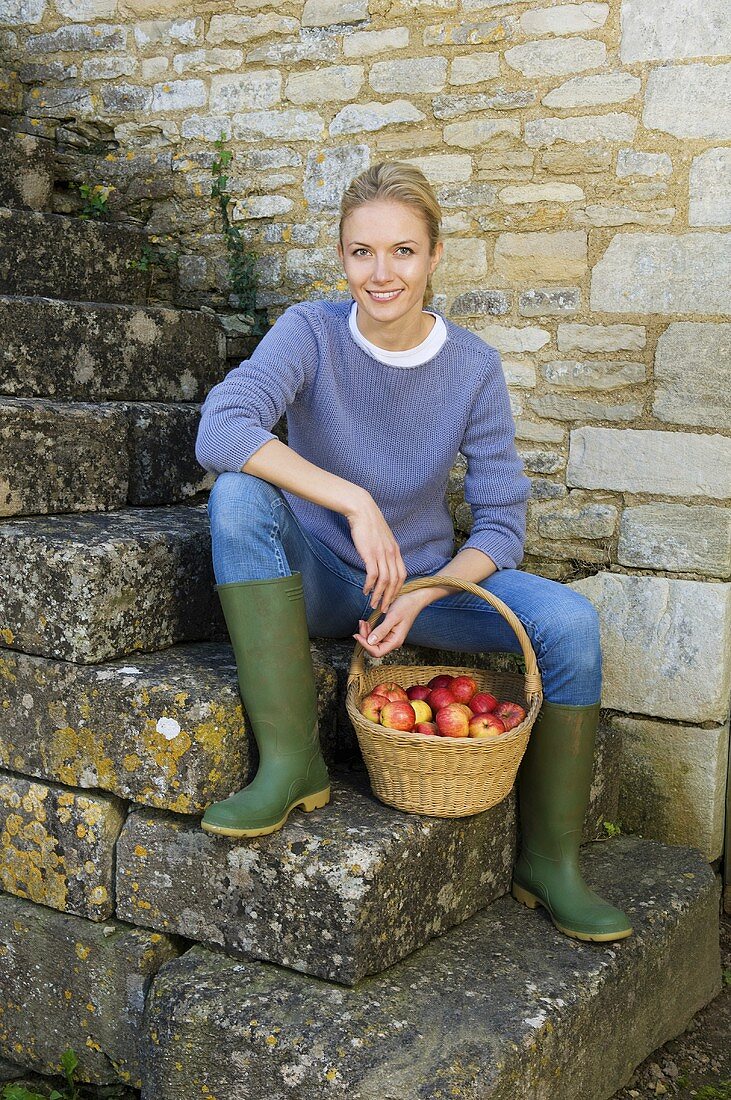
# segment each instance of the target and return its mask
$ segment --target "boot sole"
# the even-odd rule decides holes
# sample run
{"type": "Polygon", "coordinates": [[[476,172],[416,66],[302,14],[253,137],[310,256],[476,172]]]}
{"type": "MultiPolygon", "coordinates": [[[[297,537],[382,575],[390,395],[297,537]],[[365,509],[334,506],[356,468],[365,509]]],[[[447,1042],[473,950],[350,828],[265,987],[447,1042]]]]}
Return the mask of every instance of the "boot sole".
{"type": "Polygon", "coordinates": [[[282,818],[277,822],[271,825],[252,829],[217,826],[212,824],[201,822],[201,826],[204,831],[214,834],[232,837],[256,837],[270,834],[281,829],[286,822],[289,815],[293,809],[300,808],[307,812],[322,808],[329,803],[331,795],[330,786],[319,792],[306,796],[290,805],[282,818]]]}
{"type": "Polygon", "coordinates": [[[599,933],[593,934],[581,932],[567,928],[556,921],[547,905],[536,895],[514,882],[511,887],[512,896],[518,901],[530,909],[535,909],[540,906],[545,909],[555,927],[569,937],[588,942],[609,942],[623,939],[628,937],[634,932],[632,928],[612,933],[599,933]]]}

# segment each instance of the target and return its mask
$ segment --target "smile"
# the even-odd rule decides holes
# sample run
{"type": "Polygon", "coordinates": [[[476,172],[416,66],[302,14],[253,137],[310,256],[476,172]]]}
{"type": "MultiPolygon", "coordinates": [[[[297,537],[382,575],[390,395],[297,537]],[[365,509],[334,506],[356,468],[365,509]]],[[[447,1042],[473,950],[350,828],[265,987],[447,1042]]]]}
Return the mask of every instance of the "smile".
{"type": "Polygon", "coordinates": [[[393,291],[383,292],[367,291],[368,294],[377,301],[388,301],[392,300],[400,294],[402,290],[395,290],[393,291]]]}

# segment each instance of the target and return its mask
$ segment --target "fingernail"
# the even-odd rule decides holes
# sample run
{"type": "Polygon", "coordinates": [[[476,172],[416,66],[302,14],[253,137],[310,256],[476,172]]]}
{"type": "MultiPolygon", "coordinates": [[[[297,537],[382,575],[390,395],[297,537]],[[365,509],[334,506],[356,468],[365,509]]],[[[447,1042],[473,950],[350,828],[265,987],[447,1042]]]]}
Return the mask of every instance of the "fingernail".
{"type": "Polygon", "coordinates": [[[377,636],[376,634],[372,634],[368,639],[368,644],[374,645],[377,641],[377,636]]]}

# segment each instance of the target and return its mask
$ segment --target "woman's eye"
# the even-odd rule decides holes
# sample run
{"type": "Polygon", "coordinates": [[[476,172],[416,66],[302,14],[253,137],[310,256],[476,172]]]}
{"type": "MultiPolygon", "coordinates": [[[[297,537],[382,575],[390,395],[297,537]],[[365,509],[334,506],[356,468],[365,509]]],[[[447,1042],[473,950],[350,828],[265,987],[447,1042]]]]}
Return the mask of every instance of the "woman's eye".
{"type": "Polygon", "coordinates": [[[397,249],[397,253],[403,255],[413,255],[413,250],[408,246],[401,246],[397,249]]]}
{"type": "Polygon", "coordinates": [[[352,255],[357,257],[366,255],[368,254],[368,250],[364,248],[358,248],[353,251],[352,255]]]}

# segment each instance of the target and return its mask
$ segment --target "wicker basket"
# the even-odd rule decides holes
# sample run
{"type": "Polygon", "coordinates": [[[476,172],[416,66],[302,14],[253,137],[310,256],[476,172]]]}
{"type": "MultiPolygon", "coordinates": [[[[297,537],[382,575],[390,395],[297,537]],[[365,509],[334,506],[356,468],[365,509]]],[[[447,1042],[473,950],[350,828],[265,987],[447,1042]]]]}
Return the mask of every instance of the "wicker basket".
{"type": "MultiPolygon", "coordinates": [[[[479,813],[502,801],[510,793],[542,701],[541,681],[533,648],[520,621],[502,601],[473,583],[441,575],[437,578],[421,578],[404,585],[401,594],[433,586],[461,589],[487,601],[506,619],[520,642],[526,666],[526,676],[443,666],[377,666],[365,669],[365,649],[357,642],[349,671],[346,710],[355,729],[376,798],[404,811],[439,817],[458,817],[479,813]],[[468,674],[477,682],[479,691],[488,691],[526,706],[526,718],[520,725],[496,738],[447,738],[392,730],[369,720],[360,711],[361,698],[386,678],[405,688],[424,682],[439,674],[455,675],[468,674]]],[[[381,613],[375,611],[369,622],[374,625],[381,613]]]]}

